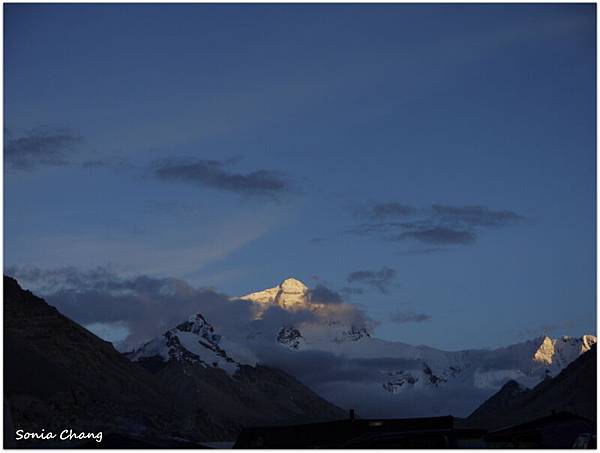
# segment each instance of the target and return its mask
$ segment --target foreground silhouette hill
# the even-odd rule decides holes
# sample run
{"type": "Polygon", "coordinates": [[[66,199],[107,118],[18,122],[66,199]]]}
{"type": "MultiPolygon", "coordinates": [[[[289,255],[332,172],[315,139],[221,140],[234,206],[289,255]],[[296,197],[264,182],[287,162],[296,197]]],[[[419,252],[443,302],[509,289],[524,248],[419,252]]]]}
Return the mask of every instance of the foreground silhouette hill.
{"type": "Polygon", "coordinates": [[[555,377],[546,379],[532,389],[525,389],[514,381],[509,381],[494,395],[486,401],[469,416],[465,423],[471,426],[483,427],[489,429],[496,429],[506,426],[515,425],[563,411],[571,413],[595,422],[596,414],[597,347],[595,344],[589,351],[583,354],[555,377]]]}
{"type": "MultiPolygon", "coordinates": [[[[104,431],[105,437],[113,432],[118,440],[133,436],[143,440],[162,439],[155,445],[168,446],[168,439],[183,438],[194,441],[215,440],[233,440],[242,427],[260,423],[276,424],[288,421],[305,421],[342,416],[341,410],[323,400],[293,378],[283,372],[264,367],[244,367],[235,376],[229,376],[221,370],[201,369],[190,364],[172,362],[160,367],[148,366],[151,371],[129,360],[108,342],[102,340],[81,326],[61,314],[42,299],[21,288],[15,279],[4,276],[4,370],[5,394],[14,428],[29,431],[59,432],[68,428],[78,431],[104,431]]],[[[51,446],[51,441],[39,441],[26,444],[21,440],[17,446],[51,446]]],[[[66,442],[58,442],[57,446],[68,446],[66,442]]]]}
{"type": "MultiPolygon", "coordinates": [[[[171,421],[182,415],[167,393],[162,390],[154,378],[141,367],[130,362],[111,345],[61,314],[42,299],[20,288],[16,280],[4,276],[4,387],[15,429],[36,432],[43,430],[57,432],[70,428],[78,431],[131,432],[146,432],[151,436],[175,431],[171,421]]],[[[211,428],[210,424],[199,420],[199,439],[211,428]]]]}

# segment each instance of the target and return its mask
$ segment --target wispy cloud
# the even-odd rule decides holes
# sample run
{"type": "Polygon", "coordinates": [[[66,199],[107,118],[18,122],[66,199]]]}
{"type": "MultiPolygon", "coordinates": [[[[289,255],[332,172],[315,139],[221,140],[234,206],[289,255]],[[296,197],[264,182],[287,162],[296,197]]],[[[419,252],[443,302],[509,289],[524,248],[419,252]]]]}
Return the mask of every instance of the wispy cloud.
{"type": "Polygon", "coordinates": [[[343,300],[342,296],[336,291],[322,284],[317,284],[315,288],[310,291],[309,295],[311,302],[319,304],[341,304],[343,300]]]}
{"type": "Polygon", "coordinates": [[[412,206],[396,202],[388,202],[386,203],[381,203],[375,204],[365,209],[359,210],[359,214],[376,219],[403,218],[412,216],[417,213],[417,208],[412,206]]]}
{"type": "Polygon", "coordinates": [[[500,227],[512,225],[526,221],[525,217],[508,210],[503,210],[495,211],[480,205],[458,207],[438,204],[433,204],[431,207],[432,214],[438,221],[443,222],[461,224],[472,226],[495,227],[500,227]]]}
{"type": "Polygon", "coordinates": [[[67,129],[58,129],[36,128],[23,135],[16,137],[11,135],[4,147],[4,159],[5,163],[18,170],[31,170],[40,166],[60,166],[69,164],[71,155],[82,141],[82,137],[78,134],[67,129]]]}
{"type": "Polygon", "coordinates": [[[493,210],[487,207],[479,205],[455,206],[434,204],[427,208],[420,208],[396,202],[376,203],[368,207],[358,211],[358,216],[365,221],[353,228],[350,232],[361,235],[371,235],[383,238],[390,241],[414,241],[436,246],[463,245],[475,243],[482,230],[502,228],[524,223],[528,220],[524,217],[510,210],[493,210]]]}
{"type": "Polygon", "coordinates": [[[350,297],[354,295],[361,295],[365,292],[363,288],[353,287],[346,286],[346,287],[341,288],[340,292],[345,295],[345,296],[350,297]]]}
{"type": "Polygon", "coordinates": [[[348,275],[347,280],[348,283],[356,283],[365,285],[376,289],[385,294],[389,291],[389,286],[393,283],[396,277],[396,271],[393,269],[384,267],[378,271],[362,270],[354,271],[348,275]]]}
{"type": "Polygon", "coordinates": [[[103,265],[117,264],[124,269],[147,274],[156,274],[180,276],[196,275],[207,270],[211,264],[226,258],[246,245],[270,232],[282,222],[279,212],[268,208],[260,209],[243,208],[218,219],[206,218],[190,212],[187,221],[191,228],[174,235],[152,222],[139,223],[138,227],[143,227],[144,235],[134,234],[122,228],[113,228],[110,235],[99,231],[76,232],[67,232],[59,234],[41,234],[36,237],[12,242],[5,251],[5,260],[14,265],[35,265],[41,267],[62,267],[72,265],[88,268],[103,265]],[[148,237],[154,237],[156,241],[149,245],[148,237]],[[43,254],[43,250],[55,250],[52,254],[43,254]]]}
{"type": "Polygon", "coordinates": [[[404,312],[398,311],[389,315],[389,320],[392,322],[401,324],[410,323],[419,323],[429,321],[433,318],[429,314],[410,312],[404,312]]]}
{"type": "Polygon", "coordinates": [[[233,172],[227,168],[230,162],[225,161],[167,159],[157,163],[154,172],[155,176],[162,181],[186,183],[208,188],[238,193],[244,195],[263,197],[275,197],[290,190],[290,184],[285,175],[279,172],[263,169],[256,170],[246,174],[233,172]]]}
{"type": "Polygon", "coordinates": [[[464,230],[447,227],[443,227],[435,226],[437,227],[416,229],[407,231],[397,236],[398,239],[414,239],[423,242],[436,245],[463,244],[469,244],[475,242],[476,236],[474,232],[468,230],[464,230]]]}

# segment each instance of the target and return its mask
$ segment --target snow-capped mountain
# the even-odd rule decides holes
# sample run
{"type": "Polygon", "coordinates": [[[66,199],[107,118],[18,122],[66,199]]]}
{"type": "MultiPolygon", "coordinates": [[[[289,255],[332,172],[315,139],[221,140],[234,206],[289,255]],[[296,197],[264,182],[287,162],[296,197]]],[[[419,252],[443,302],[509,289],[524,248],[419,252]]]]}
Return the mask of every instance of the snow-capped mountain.
{"type": "Polygon", "coordinates": [[[287,278],[282,283],[275,287],[252,293],[240,297],[240,299],[249,300],[263,306],[275,304],[287,309],[296,309],[310,307],[310,292],[308,287],[300,281],[294,278],[287,278]]]}
{"type": "Polygon", "coordinates": [[[529,389],[522,386],[514,381],[509,381],[495,394],[478,407],[467,419],[467,424],[471,427],[481,427],[489,429],[497,429],[501,427],[525,422],[537,418],[546,416],[554,412],[559,413],[563,410],[593,421],[596,417],[596,389],[597,347],[593,346],[587,353],[583,354],[566,367],[555,377],[545,379],[533,388],[529,389]]]}
{"type": "Polygon", "coordinates": [[[309,321],[295,325],[282,326],[275,339],[282,346],[295,350],[316,350],[334,353],[351,358],[399,358],[414,360],[419,365],[413,370],[391,370],[387,375],[398,377],[384,383],[389,390],[395,392],[404,385],[442,385],[464,373],[468,369],[472,370],[476,385],[480,387],[497,387],[499,379],[517,379],[527,386],[536,383],[547,375],[554,376],[580,355],[596,343],[596,336],[586,335],[580,338],[563,337],[556,339],[542,337],[507,347],[494,350],[472,350],[449,352],[423,346],[414,346],[398,342],[381,340],[373,337],[367,326],[359,326],[336,319],[336,314],[333,308],[311,302],[311,290],[297,279],[289,278],[277,286],[242,296],[239,299],[254,301],[264,307],[271,305],[297,310],[303,308],[322,314],[320,322],[309,321]],[[496,363],[492,366],[486,365],[489,361],[506,363],[506,369],[498,368],[496,363]]]}
{"type": "Polygon", "coordinates": [[[182,408],[196,417],[208,418],[218,425],[219,435],[226,439],[236,436],[243,426],[283,423],[294,423],[335,420],[343,417],[345,412],[322,398],[284,371],[259,364],[252,353],[241,343],[232,342],[216,332],[215,328],[198,312],[184,322],[145,344],[137,350],[127,355],[130,360],[137,362],[155,375],[157,380],[170,392],[176,395],[178,401],[185,401],[182,408]]]}
{"type": "Polygon", "coordinates": [[[196,364],[206,367],[221,368],[231,375],[237,371],[241,365],[255,366],[256,362],[252,353],[239,344],[232,343],[215,333],[215,328],[199,313],[192,316],[188,320],[147,343],[137,350],[129,354],[129,358],[134,361],[139,361],[146,358],[159,357],[165,362],[170,360],[196,364]]]}
{"type": "Polygon", "coordinates": [[[297,279],[289,278],[277,286],[232,299],[231,303],[241,300],[254,302],[256,318],[246,328],[231,332],[227,338],[221,335],[199,314],[146,344],[132,355],[134,361],[157,355],[164,360],[192,361],[206,367],[222,368],[233,376],[242,364],[253,366],[257,364],[272,365],[291,373],[303,373],[296,364],[305,359],[311,365],[326,358],[327,372],[320,381],[317,373],[311,372],[307,382],[322,396],[340,406],[362,409],[364,414],[383,415],[430,415],[447,413],[465,415],[511,379],[530,389],[549,376],[553,377],[596,343],[596,336],[588,335],[578,338],[565,337],[557,338],[542,337],[494,350],[481,349],[458,351],[445,351],[425,346],[414,346],[400,342],[380,340],[374,337],[367,320],[356,315],[354,307],[343,303],[326,304],[314,299],[312,290],[297,279]],[[271,307],[290,313],[290,318],[274,328],[268,314],[271,307]],[[389,403],[390,411],[378,414],[363,404],[375,400],[389,403]],[[408,403],[419,394],[419,404],[412,407],[408,403]]]}
{"type": "MultiPolygon", "coordinates": [[[[374,338],[368,326],[364,324],[355,324],[353,318],[345,316],[344,305],[325,305],[317,303],[311,298],[311,290],[297,279],[289,278],[277,286],[242,296],[241,299],[252,301],[260,305],[262,314],[270,305],[292,310],[307,310],[317,315],[316,319],[282,326],[272,340],[292,352],[309,354],[313,352],[326,353],[339,357],[368,368],[360,373],[360,388],[367,388],[374,395],[388,394],[397,399],[399,404],[412,394],[425,392],[435,399],[443,400],[448,393],[471,390],[475,401],[496,391],[509,380],[515,380],[525,387],[533,387],[547,377],[555,376],[579,356],[590,349],[596,342],[596,336],[588,335],[578,338],[563,337],[559,338],[540,337],[521,343],[493,350],[444,351],[424,346],[417,346],[374,338]]],[[[331,385],[316,388],[339,405],[349,405],[346,400],[338,398],[336,392],[330,392],[331,385]]],[[[248,337],[249,348],[258,339],[266,340],[262,332],[254,333],[248,337]]],[[[452,412],[453,407],[440,404],[436,410],[452,412]]]]}

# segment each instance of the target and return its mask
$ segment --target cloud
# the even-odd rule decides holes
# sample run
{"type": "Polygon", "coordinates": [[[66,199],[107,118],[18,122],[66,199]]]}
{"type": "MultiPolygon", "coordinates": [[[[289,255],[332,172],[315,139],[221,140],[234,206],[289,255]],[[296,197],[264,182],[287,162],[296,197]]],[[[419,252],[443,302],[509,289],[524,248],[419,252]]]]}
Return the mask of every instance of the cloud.
{"type": "Polygon", "coordinates": [[[475,243],[483,230],[502,228],[525,223],[528,219],[512,211],[506,210],[493,210],[487,207],[479,205],[455,206],[434,204],[427,208],[420,209],[415,207],[395,202],[386,202],[373,205],[359,211],[359,216],[367,220],[353,228],[349,232],[360,235],[379,237],[389,241],[399,242],[404,241],[418,242],[436,246],[465,245],[475,243]]]}
{"type": "Polygon", "coordinates": [[[82,141],[82,137],[78,134],[66,129],[57,129],[37,128],[30,131],[26,134],[15,138],[11,137],[5,144],[4,149],[4,162],[15,168],[21,170],[31,170],[39,166],[59,166],[68,165],[70,155],[74,150],[82,141]]]}
{"type": "Polygon", "coordinates": [[[187,183],[203,187],[232,192],[251,196],[270,197],[275,197],[290,190],[290,184],[283,174],[275,171],[261,169],[245,174],[230,172],[226,168],[231,162],[224,162],[212,160],[183,160],[167,159],[157,163],[154,173],[157,178],[164,181],[187,183]]]}
{"type": "Polygon", "coordinates": [[[349,274],[347,278],[347,283],[357,283],[370,286],[377,289],[383,294],[387,293],[390,285],[392,284],[396,277],[396,270],[382,266],[382,269],[378,271],[362,270],[355,271],[349,274]]]}
{"type": "Polygon", "coordinates": [[[496,227],[507,226],[523,222],[527,219],[520,215],[508,210],[494,211],[486,207],[477,205],[469,206],[457,207],[435,204],[431,206],[432,214],[441,222],[446,222],[455,223],[473,226],[496,227]]]}
{"type": "Polygon", "coordinates": [[[407,312],[396,312],[389,315],[389,320],[392,322],[401,324],[408,323],[418,323],[432,320],[431,319],[431,315],[421,313],[407,312]]]}
{"type": "Polygon", "coordinates": [[[337,292],[321,284],[317,284],[316,287],[309,292],[310,301],[313,303],[322,304],[342,304],[343,300],[342,296],[337,292]]]}
{"type": "Polygon", "coordinates": [[[184,280],[176,278],[162,278],[143,275],[123,277],[108,269],[100,267],[88,270],[74,268],[44,269],[24,267],[9,267],[6,272],[18,279],[23,287],[29,288],[45,298],[49,304],[57,307],[62,313],[100,335],[120,343],[114,345],[121,350],[130,350],[150,339],[160,335],[197,313],[201,313],[215,328],[218,332],[228,338],[239,338],[249,332],[261,332],[271,342],[283,325],[297,326],[307,324],[329,330],[329,322],[333,320],[361,328],[370,328],[376,325],[364,312],[353,305],[345,303],[337,292],[320,285],[311,291],[312,301],[324,305],[317,310],[310,306],[305,309],[286,310],[276,304],[265,309],[250,301],[232,298],[210,288],[193,286],[184,280]]]}
{"type": "Polygon", "coordinates": [[[107,169],[117,171],[130,170],[135,169],[135,165],[127,159],[123,157],[117,156],[109,156],[99,157],[93,156],[93,159],[85,160],[79,164],[82,169],[90,170],[107,169]]]}
{"type": "MultiPolygon", "coordinates": [[[[272,341],[283,325],[299,326],[301,332],[306,323],[312,328],[334,329],[339,327],[334,320],[344,320],[344,326],[351,324],[361,327],[370,322],[365,313],[350,304],[337,303],[324,306],[324,315],[312,310],[299,310],[289,311],[277,306],[268,308],[261,319],[255,319],[255,306],[251,301],[233,300],[211,288],[195,287],[180,279],[143,276],[123,277],[106,268],[98,268],[85,271],[74,268],[53,269],[11,268],[7,272],[19,278],[23,287],[37,287],[48,302],[66,315],[102,336],[125,339],[118,347],[122,350],[129,350],[147,339],[161,334],[177,325],[194,313],[201,312],[220,334],[235,341],[240,340],[255,354],[259,362],[285,371],[333,403],[346,408],[360,408],[362,416],[383,417],[420,416],[452,413],[457,416],[466,416],[495,390],[474,388],[472,383],[459,379],[436,389],[414,387],[406,392],[392,394],[381,389],[384,383],[394,380],[399,372],[424,370],[423,358],[364,357],[356,358],[324,351],[293,351],[272,341]],[[253,330],[264,334],[256,339],[246,337],[249,325],[253,330]]],[[[481,357],[485,369],[506,369],[507,365],[513,365],[515,354],[508,348],[486,361],[482,350],[471,352],[481,357]]],[[[406,313],[399,319],[403,322],[423,322],[426,315],[406,313]]]]}
{"type": "Polygon", "coordinates": [[[469,244],[475,242],[476,238],[476,234],[472,231],[462,230],[446,227],[434,227],[430,228],[426,228],[410,230],[400,234],[397,239],[413,239],[430,244],[439,245],[462,244],[469,244]]]}
{"type": "Polygon", "coordinates": [[[494,389],[480,389],[460,379],[436,389],[416,387],[394,394],[385,391],[382,387],[383,383],[394,380],[395,372],[423,370],[423,361],[418,359],[382,357],[364,358],[355,358],[329,352],[305,350],[294,351],[271,344],[263,344],[256,352],[259,361],[283,370],[314,390],[321,396],[340,407],[359,409],[359,415],[363,417],[414,417],[452,414],[456,416],[466,416],[494,392],[494,389]]]}
{"type": "Polygon", "coordinates": [[[362,210],[362,214],[376,219],[401,218],[408,217],[414,215],[417,211],[416,207],[396,202],[389,202],[387,203],[383,203],[372,205],[366,209],[362,210]]]}
{"type": "Polygon", "coordinates": [[[346,287],[341,288],[340,292],[348,296],[357,295],[361,295],[365,293],[364,289],[355,287],[350,287],[346,286],[346,287]]]}
{"type": "Polygon", "coordinates": [[[208,265],[231,255],[242,247],[263,236],[282,222],[283,217],[278,216],[279,212],[270,206],[258,207],[242,206],[215,218],[204,215],[207,211],[189,214],[185,221],[195,227],[174,235],[169,233],[161,222],[146,221],[133,226],[143,226],[144,235],[140,235],[139,231],[120,231],[114,228],[106,234],[98,234],[98,232],[86,231],[76,234],[61,233],[51,234],[40,234],[25,241],[12,242],[5,247],[5,262],[16,265],[29,265],[49,269],[74,265],[88,269],[96,266],[117,263],[121,269],[144,274],[178,276],[186,276],[206,271],[208,265]],[[149,246],[148,237],[153,235],[159,239],[149,246]],[[44,250],[53,250],[53,254],[43,253],[44,250]]]}
{"type": "Polygon", "coordinates": [[[24,287],[32,288],[43,296],[49,304],[57,307],[62,313],[83,325],[91,326],[98,333],[105,329],[117,326],[128,329],[128,334],[123,344],[118,346],[122,349],[129,349],[151,338],[158,336],[199,311],[222,332],[234,332],[253,318],[253,303],[246,301],[231,301],[227,296],[209,288],[195,287],[180,279],[174,278],[159,278],[147,276],[122,277],[107,269],[99,267],[95,269],[85,271],[74,268],[68,268],[44,270],[36,268],[8,268],[7,273],[16,277],[24,287]]]}

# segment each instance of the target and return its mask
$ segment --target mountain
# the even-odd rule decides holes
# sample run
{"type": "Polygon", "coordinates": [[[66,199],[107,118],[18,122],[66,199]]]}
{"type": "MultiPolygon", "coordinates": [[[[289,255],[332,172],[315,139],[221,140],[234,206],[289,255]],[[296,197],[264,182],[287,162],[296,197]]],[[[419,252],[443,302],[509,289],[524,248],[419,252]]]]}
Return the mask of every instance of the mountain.
{"type": "Polygon", "coordinates": [[[509,381],[495,394],[475,410],[466,420],[469,425],[493,429],[525,422],[538,418],[550,415],[554,412],[566,411],[593,421],[596,421],[597,347],[593,346],[589,351],[582,355],[570,364],[555,377],[546,379],[532,389],[526,389],[513,380],[509,381]]]}
{"type": "MultiPolygon", "coordinates": [[[[117,439],[110,445],[118,445],[121,439],[136,436],[148,444],[162,446],[179,445],[181,441],[233,440],[241,428],[256,423],[272,424],[288,421],[302,421],[340,418],[346,416],[343,411],[326,402],[286,373],[269,367],[250,365],[241,352],[233,357],[220,346],[220,339],[208,322],[200,315],[166,332],[160,341],[150,342],[144,350],[157,352],[147,357],[140,353],[132,361],[109,344],[61,314],[42,299],[22,289],[14,278],[4,277],[4,392],[15,429],[61,432],[66,427],[78,431],[104,431],[106,440],[117,439]]],[[[39,441],[37,446],[51,446],[49,442],[39,441]]]]}
{"type": "Polygon", "coordinates": [[[294,278],[287,278],[275,287],[248,294],[240,297],[240,299],[253,301],[261,305],[265,305],[275,304],[287,309],[304,308],[310,305],[310,290],[304,283],[294,278]]]}
{"type": "Polygon", "coordinates": [[[247,331],[240,331],[230,339],[250,350],[259,352],[270,342],[278,345],[283,349],[302,355],[330,354],[329,368],[337,361],[332,358],[341,358],[340,374],[345,377],[325,382],[311,375],[309,381],[312,388],[329,400],[344,407],[357,407],[364,415],[381,416],[420,416],[452,414],[464,417],[511,379],[526,387],[533,387],[546,378],[554,376],[596,343],[596,337],[588,334],[578,338],[566,337],[555,338],[541,337],[494,350],[477,349],[458,351],[445,351],[425,346],[415,346],[399,342],[382,340],[374,337],[367,321],[348,315],[348,304],[322,304],[308,287],[297,279],[289,278],[274,287],[242,296],[238,299],[255,302],[259,307],[256,324],[247,331]],[[262,327],[260,320],[270,307],[277,307],[293,314],[303,311],[311,314],[312,318],[279,326],[274,332],[262,327]],[[354,377],[347,371],[353,369],[354,377]]]}
{"type": "Polygon", "coordinates": [[[252,353],[241,345],[231,342],[215,332],[214,327],[200,314],[195,314],[186,321],[127,355],[133,361],[139,363],[154,374],[163,387],[170,389],[190,410],[198,406],[210,414],[213,423],[221,428],[220,434],[215,432],[212,438],[222,440],[233,439],[243,426],[335,420],[346,416],[346,412],[324,400],[288,374],[268,366],[258,365],[252,353]]]}
{"type": "MultiPolygon", "coordinates": [[[[111,344],[102,340],[61,314],[43,300],[20,288],[16,280],[4,276],[4,392],[15,428],[27,431],[60,431],[66,427],[83,431],[99,431],[119,433],[144,432],[148,436],[171,434],[178,435],[180,431],[171,422],[180,416],[167,394],[150,374],[115,350],[111,344]]],[[[205,424],[199,423],[197,437],[203,437],[205,424]]]]}
{"type": "MultiPolygon", "coordinates": [[[[257,368],[279,368],[296,377],[326,399],[341,407],[357,409],[364,416],[391,417],[445,415],[466,416],[509,381],[513,380],[523,387],[533,387],[545,379],[556,375],[596,343],[596,337],[588,335],[578,338],[564,337],[558,338],[540,337],[524,342],[492,350],[478,349],[458,351],[449,351],[374,338],[368,320],[352,306],[336,300],[327,304],[322,295],[295,278],[288,278],[276,286],[231,299],[231,303],[253,302],[255,318],[245,326],[224,333],[218,331],[199,314],[146,344],[129,356],[150,368],[158,363],[187,364],[202,373],[212,373],[236,381],[235,376],[257,368]]],[[[249,420],[258,416],[248,414],[249,420]]]]}

